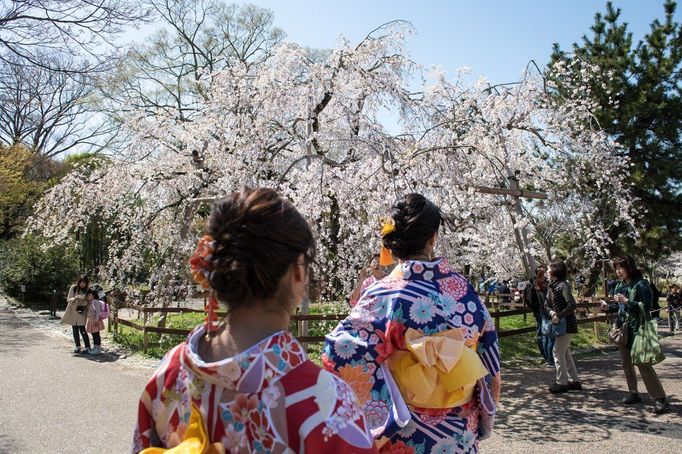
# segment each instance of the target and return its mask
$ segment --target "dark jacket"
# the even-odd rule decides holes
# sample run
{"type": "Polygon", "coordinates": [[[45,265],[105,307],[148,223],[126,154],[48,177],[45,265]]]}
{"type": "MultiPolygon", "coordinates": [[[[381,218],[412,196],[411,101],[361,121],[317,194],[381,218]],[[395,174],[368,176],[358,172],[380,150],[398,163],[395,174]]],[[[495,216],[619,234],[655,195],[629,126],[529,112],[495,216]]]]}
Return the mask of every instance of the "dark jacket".
{"type": "Polygon", "coordinates": [[[536,288],[533,282],[529,282],[524,289],[522,294],[524,303],[528,308],[532,310],[535,315],[541,313],[544,307],[546,296],[546,290],[540,290],[536,288]]]}
{"type": "Polygon", "coordinates": [[[646,279],[642,279],[629,282],[631,283],[619,282],[616,286],[614,294],[624,294],[628,299],[628,303],[622,305],[615,303],[610,303],[607,312],[618,312],[617,326],[622,326],[627,319],[628,327],[628,346],[631,347],[638,330],[642,321],[639,306],[640,301],[643,305],[647,319],[649,318],[653,307],[653,294],[650,285],[646,279]]]}
{"type": "Polygon", "coordinates": [[[545,317],[551,318],[549,313],[552,309],[557,315],[561,319],[565,318],[567,326],[566,333],[578,333],[577,320],[575,315],[576,303],[572,295],[570,286],[567,281],[563,281],[553,280],[548,284],[545,308],[543,312],[545,317]]]}

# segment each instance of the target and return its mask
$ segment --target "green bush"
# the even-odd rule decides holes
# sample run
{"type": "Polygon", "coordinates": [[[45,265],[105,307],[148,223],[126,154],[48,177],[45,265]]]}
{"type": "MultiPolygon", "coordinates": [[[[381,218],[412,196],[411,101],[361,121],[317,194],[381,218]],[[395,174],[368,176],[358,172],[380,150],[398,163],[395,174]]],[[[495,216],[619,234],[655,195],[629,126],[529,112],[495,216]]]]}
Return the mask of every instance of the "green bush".
{"type": "Polygon", "coordinates": [[[45,240],[41,236],[31,235],[20,238],[16,238],[0,243],[0,285],[7,294],[16,297],[21,297],[21,284],[26,286],[26,300],[34,302],[46,302],[50,300],[53,289],[57,291],[60,301],[64,301],[66,292],[77,276],[79,271],[79,260],[74,248],[67,246],[58,246],[48,247],[45,240]]]}

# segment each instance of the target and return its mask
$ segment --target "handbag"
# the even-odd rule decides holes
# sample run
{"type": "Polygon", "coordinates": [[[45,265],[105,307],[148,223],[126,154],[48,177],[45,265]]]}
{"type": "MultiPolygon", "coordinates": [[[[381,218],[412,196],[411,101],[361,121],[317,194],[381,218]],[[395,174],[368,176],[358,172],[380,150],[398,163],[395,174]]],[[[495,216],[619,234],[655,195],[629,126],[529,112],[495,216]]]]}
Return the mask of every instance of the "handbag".
{"type": "Polygon", "coordinates": [[[627,346],[628,340],[628,325],[627,318],[621,327],[618,327],[615,321],[612,326],[608,332],[608,338],[610,342],[618,346],[627,346]]]}
{"type": "Polygon", "coordinates": [[[665,359],[661,347],[657,331],[657,321],[648,318],[642,303],[638,304],[640,311],[640,315],[641,319],[639,328],[635,337],[630,352],[633,365],[653,365],[657,364],[665,359]]]}
{"type": "Polygon", "coordinates": [[[562,318],[558,324],[552,323],[550,319],[543,317],[541,327],[541,331],[544,336],[551,337],[553,338],[562,336],[566,334],[566,319],[562,318]]]}
{"type": "MultiPolygon", "coordinates": [[[[611,327],[608,332],[608,337],[609,341],[615,345],[624,347],[628,345],[629,333],[628,327],[629,321],[629,317],[626,312],[625,319],[620,327],[618,327],[616,319],[611,327]]],[[[635,295],[635,288],[629,290],[629,299],[634,301],[635,295]]],[[[616,288],[617,292],[620,286],[616,288]]]]}

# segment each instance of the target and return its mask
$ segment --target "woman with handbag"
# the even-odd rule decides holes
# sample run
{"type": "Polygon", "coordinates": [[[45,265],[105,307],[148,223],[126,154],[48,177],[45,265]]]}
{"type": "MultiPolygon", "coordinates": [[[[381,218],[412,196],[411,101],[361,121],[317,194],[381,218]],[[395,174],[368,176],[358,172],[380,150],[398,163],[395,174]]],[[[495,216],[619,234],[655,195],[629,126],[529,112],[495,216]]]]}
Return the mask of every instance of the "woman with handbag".
{"type": "Polygon", "coordinates": [[[536,332],[536,339],[539,350],[547,366],[551,368],[555,368],[555,364],[553,356],[553,349],[556,338],[543,334],[542,329],[543,311],[544,310],[548,284],[546,276],[546,266],[538,266],[535,275],[535,279],[527,283],[523,296],[526,305],[531,309],[536,320],[537,331],[536,332]]]}
{"type": "MultiPolygon", "coordinates": [[[[625,325],[627,343],[619,346],[624,371],[629,392],[622,402],[626,404],[634,404],[642,401],[637,389],[637,380],[632,359],[631,350],[642,325],[647,322],[648,316],[652,310],[652,291],[647,281],[643,278],[642,273],[637,267],[633,257],[629,256],[615,259],[613,263],[617,276],[621,281],[616,286],[614,292],[614,303],[602,303],[603,308],[609,313],[618,312],[616,327],[621,328],[625,325]]],[[[655,402],[654,409],[655,413],[660,414],[668,411],[669,405],[666,394],[654,369],[652,364],[637,364],[648,393],[655,402]]]]}
{"type": "Polygon", "coordinates": [[[85,330],[86,320],[86,312],[87,306],[86,295],[89,289],[89,280],[87,276],[83,275],[78,280],[70,289],[67,298],[67,306],[64,314],[60,322],[72,326],[72,332],[75,344],[75,348],[73,352],[77,354],[89,352],[90,348],[89,337],[85,330]],[[82,336],[85,347],[85,350],[82,350],[79,336],[82,336]]]}
{"type": "Polygon", "coordinates": [[[547,334],[555,337],[553,353],[556,370],[556,381],[548,388],[551,393],[564,393],[570,390],[582,390],[582,386],[579,380],[577,369],[570,351],[571,340],[578,331],[575,313],[576,303],[572,295],[570,286],[567,280],[567,269],[564,261],[554,261],[549,266],[547,272],[549,280],[545,307],[543,313],[544,317],[550,321],[553,326],[548,330],[547,334]]]}

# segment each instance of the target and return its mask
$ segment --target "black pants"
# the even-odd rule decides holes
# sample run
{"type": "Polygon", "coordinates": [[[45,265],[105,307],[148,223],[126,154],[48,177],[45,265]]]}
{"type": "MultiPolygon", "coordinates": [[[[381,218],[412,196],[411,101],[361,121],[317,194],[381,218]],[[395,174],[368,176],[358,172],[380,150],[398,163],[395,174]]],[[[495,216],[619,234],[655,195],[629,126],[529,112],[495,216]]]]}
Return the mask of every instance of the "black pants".
{"type": "Polygon", "coordinates": [[[101,337],[99,332],[94,332],[92,333],[93,341],[95,347],[100,347],[101,345],[101,337]]]}
{"type": "MultiPolygon", "coordinates": [[[[74,340],[76,347],[81,347],[79,335],[79,331],[83,339],[84,343],[86,349],[90,349],[90,344],[89,337],[85,330],[85,326],[72,326],[72,331],[74,340]]],[[[98,336],[99,338],[99,334],[97,332],[98,336]]]]}

